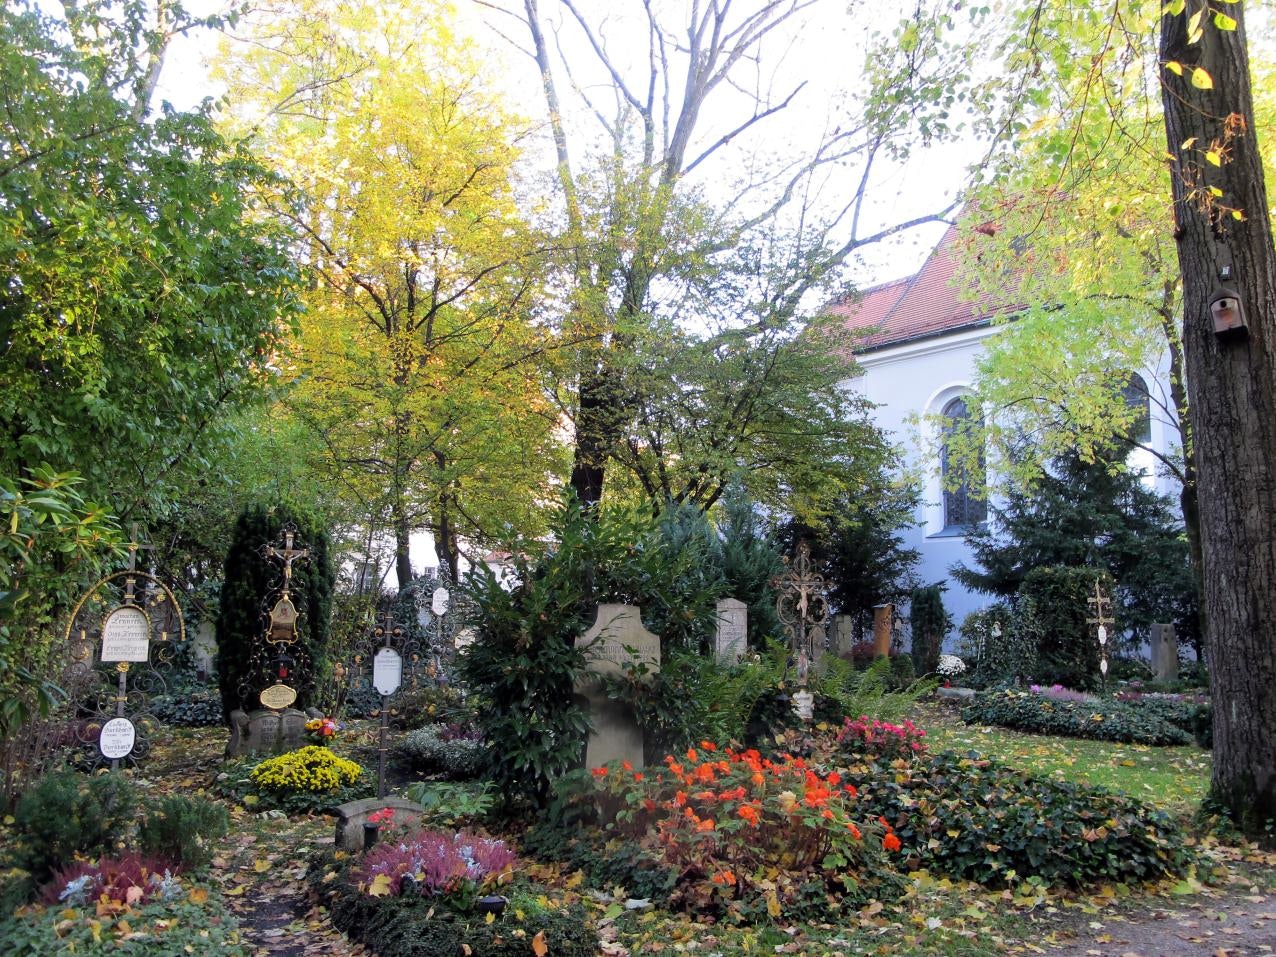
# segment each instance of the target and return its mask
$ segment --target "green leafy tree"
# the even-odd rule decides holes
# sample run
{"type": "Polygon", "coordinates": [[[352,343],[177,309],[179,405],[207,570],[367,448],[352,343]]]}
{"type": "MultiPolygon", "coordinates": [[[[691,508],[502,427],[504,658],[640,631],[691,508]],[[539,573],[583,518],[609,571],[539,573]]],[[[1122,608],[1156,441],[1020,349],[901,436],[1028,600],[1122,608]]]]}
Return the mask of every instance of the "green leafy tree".
{"type": "Polygon", "coordinates": [[[869,226],[876,163],[953,133],[970,61],[942,55],[956,26],[949,10],[930,18],[928,5],[902,21],[892,38],[875,33],[867,43],[861,95],[846,98],[802,151],[777,162],[767,121],[800,101],[805,83],[784,70],[780,50],[804,29],[818,4],[773,0],[683,5],[681,17],[658,4],[609,5],[606,21],[589,15],[575,0],[544,4],[562,15],[562,43],[547,38],[553,18],[538,0],[489,5],[522,20],[542,87],[554,151],[560,299],[547,308],[577,347],[565,359],[556,395],[574,423],[571,485],[586,504],[600,501],[608,468],[614,463],[632,470],[654,499],[712,501],[736,468],[746,468],[761,486],[750,491],[767,503],[786,469],[798,494],[831,498],[848,484],[827,476],[844,462],[822,455],[828,446],[799,425],[803,408],[822,426],[836,397],[813,392],[819,380],[807,374],[804,398],[781,371],[803,365],[802,349],[792,346],[813,301],[834,299],[842,264],[854,252],[920,223],[937,221],[945,211],[869,226]],[[673,326],[684,330],[676,345],[699,354],[695,369],[652,345],[673,326]],[[610,35],[614,16],[639,40],[636,57],[621,56],[610,35]],[[816,199],[833,169],[852,195],[821,203],[816,199]],[[712,358],[738,374],[720,381],[703,361],[712,358]],[[746,408],[733,410],[731,390],[739,389],[746,408]],[[643,355],[660,358],[644,376],[643,355]],[[601,88],[580,78],[597,75],[605,80],[601,88]]]}
{"type": "Polygon", "coordinates": [[[297,691],[296,708],[309,707],[326,667],[333,589],[335,577],[326,530],[305,512],[283,504],[249,506],[240,516],[225,563],[217,628],[219,689],[226,718],[236,709],[251,711],[261,707],[258,694],[279,679],[276,648],[266,643],[270,612],[280,595],[284,579],[282,562],[265,554],[268,546],[282,547],[285,528],[296,530],[295,547],[309,549],[308,557],[294,561],[290,589],[291,600],[297,610],[296,640],[282,651],[293,660],[284,683],[297,691]]]}
{"type": "Polygon", "coordinates": [[[524,131],[495,93],[474,48],[455,32],[446,3],[344,4],[293,0],[254,14],[246,23],[242,44],[226,45],[220,67],[231,89],[232,128],[249,136],[251,147],[289,177],[293,188],[270,196],[271,209],[300,237],[294,253],[312,279],[291,372],[296,378],[287,409],[320,439],[310,464],[393,537],[399,585],[410,583],[409,536],[426,527],[455,576],[461,540],[507,545],[517,530],[535,531],[543,495],[560,463],[553,432],[558,416],[542,390],[543,355],[554,346],[549,333],[531,321],[540,281],[540,244],[519,213],[514,172],[524,131]]]}
{"type": "Polygon", "coordinates": [[[147,118],[147,97],[171,31],[193,26],[175,6],[160,3],[158,24],[143,2],[67,4],[65,20],[51,19],[38,4],[5,4],[0,16],[0,258],[10,269],[0,295],[0,475],[18,483],[41,463],[83,476],[80,493],[124,519],[162,512],[193,475],[217,472],[217,451],[228,413],[256,401],[276,378],[271,366],[294,315],[293,272],[278,228],[257,215],[249,195],[269,178],[267,171],[216,133],[206,108],[183,114],[166,108],[147,118]]]}
{"type": "Polygon", "coordinates": [[[776,534],[772,532],[755,503],[745,493],[740,485],[734,484],[729,487],[714,514],[718,537],[718,558],[726,584],[725,596],[744,602],[747,606],[747,641],[750,648],[757,650],[764,649],[768,640],[780,637],[781,627],[776,607],[776,594],[772,583],[783,570],[782,547],[776,534]]]}

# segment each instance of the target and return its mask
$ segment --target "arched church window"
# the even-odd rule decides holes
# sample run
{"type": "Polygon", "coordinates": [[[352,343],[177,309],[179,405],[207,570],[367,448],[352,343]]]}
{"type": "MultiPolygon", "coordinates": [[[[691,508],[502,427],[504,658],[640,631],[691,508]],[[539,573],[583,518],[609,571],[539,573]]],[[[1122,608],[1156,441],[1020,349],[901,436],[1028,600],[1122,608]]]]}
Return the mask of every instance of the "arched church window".
{"type": "Polygon", "coordinates": [[[946,530],[971,528],[987,521],[987,507],[984,476],[985,462],[981,451],[971,470],[962,469],[959,475],[952,447],[980,424],[973,422],[966,399],[959,397],[948,402],[941,411],[944,420],[941,453],[941,471],[943,482],[944,525],[946,530]]]}
{"type": "Polygon", "coordinates": [[[1132,442],[1147,445],[1151,440],[1151,423],[1149,390],[1145,381],[1139,374],[1133,373],[1123,391],[1125,404],[1136,413],[1131,423],[1129,437],[1132,442]]]}

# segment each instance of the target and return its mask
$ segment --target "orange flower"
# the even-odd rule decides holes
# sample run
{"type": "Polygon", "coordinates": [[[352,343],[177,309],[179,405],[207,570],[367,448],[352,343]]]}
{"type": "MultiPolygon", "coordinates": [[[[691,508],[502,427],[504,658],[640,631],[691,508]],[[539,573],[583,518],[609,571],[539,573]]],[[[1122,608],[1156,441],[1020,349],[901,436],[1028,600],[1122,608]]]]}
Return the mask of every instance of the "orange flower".
{"type": "Polygon", "coordinates": [[[734,885],[736,882],[736,877],[732,871],[728,870],[720,872],[714,874],[711,880],[715,883],[721,885],[734,885]]]}
{"type": "Polygon", "coordinates": [[[844,789],[846,793],[852,797],[857,797],[858,793],[857,788],[853,785],[847,784],[844,789]]]}
{"type": "Polygon", "coordinates": [[[713,766],[709,764],[703,764],[696,768],[694,775],[694,780],[704,784],[710,784],[715,782],[715,774],[713,766]]]}
{"type": "Polygon", "coordinates": [[[897,836],[893,833],[888,833],[884,836],[882,844],[885,850],[892,852],[898,852],[901,848],[901,842],[897,836]]]}
{"type": "Polygon", "coordinates": [[[631,763],[627,760],[622,762],[622,769],[627,772],[633,771],[633,767],[631,763]]]}
{"type": "Polygon", "coordinates": [[[591,772],[595,777],[603,777],[607,776],[608,772],[607,768],[603,767],[593,768],[591,772]]]}
{"type": "Polygon", "coordinates": [[[698,822],[696,826],[696,832],[702,832],[712,830],[715,828],[715,823],[712,819],[706,818],[698,822]]]}
{"type": "Polygon", "coordinates": [[[684,810],[684,816],[691,820],[698,821],[699,817],[691,807],[685,807],[684,810]]]}
{"type": "Polygon", "coordinates": [[[765,782],[765,777],[760,773],[754,773],[751,778],[752,782],[755,786],[762,786],[765,782]]]}
{"type": "Polygon", "coordinates": [[[669,765],[671,772],[676,775],[681,776],[684,770],[681,764],[676,763],[670,760],[669,765]]]}
{"type": "Polygon", "coordinates": [[[698,754],[694,748],[689,748],[686,753],[686,757],[688,761],[693,762],[698,761],[698,754]]]}
{"type": "Polygon", "coordinates": [[[711,742],[707,740],[700,741],[700,745],[704,750],[712,752],[717,750],[716,745],[711,742]]]}
{"type": "Polygon", "coordinates": [[[716,795],[711,791],[705,790],[696,793],[692,796],[697,800],[710,802],[716,799],[716,795]]]}
{"type": "Polygon", "coordinates": [[[831,809],[826,808],[820,813],[823,819],[830,820],[834,818],[834,814],[831,809]]]}
{"type": "Polygon", "coordinates": [[[685,792],[681,790],[675,792],[674,801],[675,806],[682,807],[686,805],[687,796],[685,792]]]}
{"type": "Polygon", "coordinates": [[[644,779],[644,774],[640,772],[636,772],[634,775],[634,782],[642,782],[644,779]]]}
{"type": "Polygon", "coordinates": [[[831,787],[837,787],[841,781],[841,775],[836,771],[829,774],[826,779],[827,784],[831,787]]]}
{"type": "Polygon", "coordinates": [[[743,805],[737,810],[737,815],[751,825],[757,827],[759,823],[760,816],[757,808],[751,805],[743,805]]]}
{"type": "Polygon", "coordinates": [[[853,823],[847,823],[847,829],[855,840],[859,840],[862,838],[862,834],[859,828],[853,823]]]}

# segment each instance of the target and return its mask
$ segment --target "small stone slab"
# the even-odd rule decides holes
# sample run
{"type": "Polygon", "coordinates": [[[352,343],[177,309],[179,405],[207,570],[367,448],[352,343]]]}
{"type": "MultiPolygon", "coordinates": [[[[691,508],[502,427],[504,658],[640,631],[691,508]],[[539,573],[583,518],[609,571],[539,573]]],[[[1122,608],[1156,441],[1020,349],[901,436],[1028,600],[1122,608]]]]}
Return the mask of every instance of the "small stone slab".
{"type": "Polygon", "coordinates": [[[345,803],[335,808],[337,816],[335,839],[335,848],[353,853],[364,850],[364,827],[368,823],[368,816],[389,808],[394,811],[393,825],[416,825],[424,813],[423,806],[406,799],[393,797],[371,797],[345,803]]]}
{"type": "Polygon", "coordinates": [[[946,700],[962,702],[971,700],[975,697],[976,693],[974,689],[961,687],[951,687],[947,688],[941,687],[937,689],[937,696],[942,700],[946,700]]]}

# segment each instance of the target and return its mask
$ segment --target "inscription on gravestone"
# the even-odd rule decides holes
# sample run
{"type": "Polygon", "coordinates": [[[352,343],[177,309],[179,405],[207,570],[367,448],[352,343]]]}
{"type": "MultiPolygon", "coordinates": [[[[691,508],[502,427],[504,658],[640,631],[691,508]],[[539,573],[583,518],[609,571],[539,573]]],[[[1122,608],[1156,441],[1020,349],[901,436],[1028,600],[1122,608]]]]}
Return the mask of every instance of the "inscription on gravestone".
{"type": "Polygon", "coordinates": [[[125,717],[117,717],[108,721],[102,726],[99,736],[99,750],[106,759],[117,760],[128,756],[134,749],[136,738],[136,730],[134,724],[125,717]]]}
{"type": "MultiPolygon", "coordinates": [[[[584,650],[589,673],[599,676],[622,674],[629,663],[644,663],[651,674],[660,669],[660,639],[643,627],[638,607],[618,604],[599,605],[594,625],[576,640],[576,647],[584,650]]],[[[586,700],[592,729],[587,745],[585,757],[586,767],[595,768],[612,761],[628,761],[636,768],[644,767],[644,735],[630,706],[607,697],[599,681],[586,676],[575,690],[586,700]]]]}
{"type": "Polygon", "coordinates": [[[140,608],[129,604],[115,608],[107,617],[102,627],[102,649],[100,658],[101,662],[147,662],[149,657],[150,621],[140,608]]]}
{"type": "Polygon", "coordinates": [[[741,661],[747,650],[747,604],[736,599],[728,598],[717,601],[717,628],[715,636],[715,657],[720,664],[735,665],[741,661]]]}

